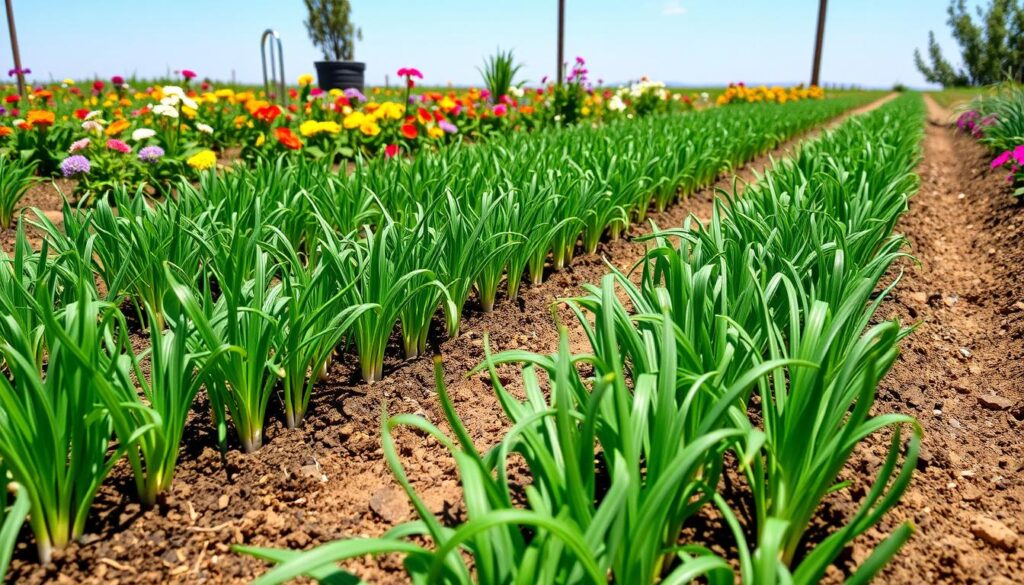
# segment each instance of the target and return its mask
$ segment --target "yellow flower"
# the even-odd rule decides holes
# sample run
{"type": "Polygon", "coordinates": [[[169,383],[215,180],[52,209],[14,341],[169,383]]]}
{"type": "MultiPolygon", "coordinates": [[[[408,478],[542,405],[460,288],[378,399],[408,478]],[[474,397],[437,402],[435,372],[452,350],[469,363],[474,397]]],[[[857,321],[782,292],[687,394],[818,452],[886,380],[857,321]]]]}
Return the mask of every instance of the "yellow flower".
{"type": "Polygon", "coordinates": [[[396,120],[401,119],[405,113],[405,109],[400,103],[389,101],[381,104],[378,111],[380,116],[396,120]]]}
{"type": "Polygon", "coordinates": [[[64,79],[63,82],[66,85],[71,86],[75,85],[75,81],[73,79],[67,78],[68,79],[64,79]]]}
{"type": "Polygon", "coordinates": [[[261,132],[260,131],[256,140],[255,145],[258,147],[262,146],[265,142],[265,135],[261,132]]]}
{"type": "Polygon", "coordinates": [[[182,104],[181,111],[187,118],[192,119],[197,115],[197,111],[194,109],[182,104]]]}
{"type": "Polygon", "coordinates": [[[428,133],[429,137],[435,139],[443,137],[445,133],[442,129],[436,126],[428,128],[428,133]]]}
{"type": "Polygon", "coordinates": [[[354,111],[347,115],[343,120],[343,126],[347,129],[354,129],[360,127],[364,121],[366,117],[362,112],[354,111]]]}
{"type": "Polygon", "coordinates": [[[377,136],[381,130],[379,125],[375,122],[371,120],[368,120],[363,122],[360,126],[360,131],[364,134],[368,136],[377,136]]]}
{"type": "Polygon", "coordinates": [[[217,98],[224,99],[229,99],[235,96],[235,92],[229,88],[219,89],[214,92],[214,94],[217,98]]]}
{"type": "Polygon", "coordinates": [[[343,94],[342,90],[335,88],[333,88],[328,91],[328,95],[332,98],[336,98],[342,95],[344,95],[343,94]]]}
{"type": "Polygon", "coordinates": [[[583,106],[580,111],[583,116],[587,116],[591,113],[591,109],[589,107],[583,106]]]}
{"type": "MultiPolygon", "coordinates": [[[[317,120],[308,120],[299,125],[299,131],[304,137],[313,137],[321,131],[317,120]]],[[[300,85],[301,83],[301,76],[300,78],[300,85]]]]}
{"type": "Polygon", "coordinates": [[[318,123],[318,130],[321,132],[325,132],[331,134],[337,134],[341,131],[341,127],[337,122],[331,121],[323,121],[318,123]]]}
{"type": "Polygon", "coordinates": [[[214,167],[217,161],[215,153],[211,150],[207,149],[199,152],[187,159],[187,164],[194,169],[202,171],[214,167]]]}
{"type": "Polygon", "coordinates": [[[300,87],[306,87],[312,84],[314,79],[311,74],[306,73],[298,76],[298,83],[300,87]]]}
{"type": "Polygon", "coordinates": [[[234,118],[233,123],[236,128],[240,128],[245,125],[248,119],[245,115],[239,115],[234,118]]]}

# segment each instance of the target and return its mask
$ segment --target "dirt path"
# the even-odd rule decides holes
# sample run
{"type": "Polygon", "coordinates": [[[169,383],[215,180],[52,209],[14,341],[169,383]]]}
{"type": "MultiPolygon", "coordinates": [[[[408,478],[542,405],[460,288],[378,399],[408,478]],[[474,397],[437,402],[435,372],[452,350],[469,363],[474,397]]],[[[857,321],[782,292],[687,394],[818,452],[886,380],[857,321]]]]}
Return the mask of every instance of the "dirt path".
{"type": "MultiPolygon", "coordinates": [[[[884,317],[898,316],[904,323],[920,322],[918,329],[904,342],[902,356],[880,387],[878,410],[910,413],[918,418],[926,431],[919,470],[899,507],[885,521],[886,533],[899,521],[911,519],[919,530],[878,581],[885,583],[1020,583],[1024,573],[1024,484],[1021,473],[1024,460],[1024,288],[1024,207],[1012,197],[1002,172],[988,170],[989,155],[976,143],[947,129],[949,114],[927,97],[929,115],[920,190],[897,229],[908,236],[920,265],[904,264],[905,275],[894,297],[879,312],[884,317]]],[[[874,468],[885,450],[881,440],[860,462],[861,467],[874,468]]],[[[855,561],[866,557],[879,534],[872,534],[852,552],[855,561]]]]}
{"type": "MultiPolygon", "coordinates": [[[[337,538],[378,535],[414,515],[382,458],[379,439],[382,402],[390,412],[415,412],[438,424],[443,419],[433,387],[432,367],[429,358],[405,363],[393,358],[385,364],[385,380],[372,386],[359,383],[353,357],[332,369],[330,382],[314,393],[311,417],[302,429],[288,430],[279,425],[280,413],[270,412],[266,446],[248,457],[233,449],[224,470],[205,420],[198,420],[186,431],[187,441],[172,494],[159,509],[142,513],[130,499],[129,474],[122,464],[98,496],[89,542],[63,551],[49,569],[35,565],[33,552],[22,543],[11,572],[18,582],[118,583],[181,582],[243,583],[265,570],[263,562],[230,553],[230,544],[304,548],[337,538]]],[[[505,419],[484,376],[466,377],[466,373],[483,359],[483,334],[488,331],[493,351],[516,348],[545,353],[555,351],[558,339],[549,308],[559,298],[579,294],[581,283],[597,283],[608,270],[602,258],[611,258],[622,269],[630,268],[646,251],[643,243],[624,240],[602,244],[597,255],[576,258],[572,266],[536,287],[525,289],[516,304],[501,298],[493,314],[466,315],[462,335],[441,345],[449,388],[459,414],[477,444],[485,448],[494,444],[505,432],[505,419]]],[[[461,513],[460,487],[450,456],[436,444],[410,432],[397,436],[409,476],[434,513],[453,519],[461,513]]],[[[708,218],[716,190],[732,188],[730,176],[671,209],[650,217],[660,226],[678,226],[689,213],[708,218]]],[[[360,566],[360,576],[374,583],[400,582],[396,558],[360,566]]],[[[786,143],[736,172],[745,181],[816,132],[786,143]]],[[[581,350],[586,343],[580,330],[571,330],[571,344],[581,350]]],[[[867,112],[896,96],[890,95],[850,114],[867,112]]],[[[574,322],[569,312],[559,314],[565,324],[574,322]]],[[[516,390],[517,376],[508,377],[509,389],[516,390]]]]}

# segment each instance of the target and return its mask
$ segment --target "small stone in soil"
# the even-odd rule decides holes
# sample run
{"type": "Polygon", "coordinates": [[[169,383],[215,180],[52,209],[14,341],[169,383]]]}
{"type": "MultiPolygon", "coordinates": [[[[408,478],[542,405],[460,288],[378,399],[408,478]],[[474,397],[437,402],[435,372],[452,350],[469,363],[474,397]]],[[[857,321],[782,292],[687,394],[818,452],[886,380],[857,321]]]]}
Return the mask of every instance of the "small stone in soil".
{"type": "Polygon", "coordinates": [[[1017,534],[1004,524],[996,520],[982,516],[978,516],[971,522],[971,532],[978,538],[993,546],[997,546],[1005,550],[1012,551],[1016,549],[1017,541],[1017,534]]]}
{"type": "Polygon", "coordinates": [[[1006,410],[1013,406],[1013,402],[1007,398],[992,394],[986,394],[977,397],[979,405],[988,410],[1000,411],[1001,410],[1006,410]]]}

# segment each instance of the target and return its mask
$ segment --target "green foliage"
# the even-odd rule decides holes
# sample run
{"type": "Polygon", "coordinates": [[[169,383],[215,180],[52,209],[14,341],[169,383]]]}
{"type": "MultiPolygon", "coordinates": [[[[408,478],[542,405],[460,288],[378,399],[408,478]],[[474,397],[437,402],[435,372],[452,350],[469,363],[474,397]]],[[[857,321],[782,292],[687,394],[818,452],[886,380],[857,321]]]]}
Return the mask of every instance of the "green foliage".
{"type": "Polygon", "coordinates": [[[33,161],[18,160],[0,156],[0,229],[7,229],[11,227],[14,217],[15,209],[27,191],[37,180],[35,173],[37,163],[33,161]]]}
{"type": "Polygon", "coordinates": [[[503,51],[499,49],[495,55],[490,56],[485,59],[483,68],[478,68],[484,80],[485,85],[491,94],[491,100],[496,103],[501,97],[509,94],[509,90],[516,85],[515,78],[524,65],[516,62],[513,51],[503,51]]]}
{"type": "MultiPolygon", "coordinates": [[[[395,527],[382,537],[334,541],[302,553],[239,546],[236,550],[279,564],[256,582],[271,585],[304,575],[329,583],[357,579],[334,564],[365,555],[399,554],[413,584],[687,583],[700,578],[712,584],[816,583],[852,540],[878,524],[906,489],[916,464],[922,430],[911,417],[893,414],[871,416],[878,382],[898,356],[898,343],[909,331],[893,320],[876,323],[878,307],[894,283],[876,296],[876,287],[898,257],[904,241],[891,232],[916,187],[924,111],[919,95],[907,94],[876,112],[851,121],[806,147],[792,160],[777,164],[742,197],[718,203],[710,223],[688,220],[682,228],[656,234],[639,276],[614,271],[584,296],[567,301],[590,343],[584,353],[572,354],[564,328],[556,355],[540,355],[514,349],[492,356],[486,343],[484,365],[511,428],[490,452],[480,453],[456,414],[437,360],[435,383],[449,433],[413,414],[383,417],[382,442],[389,466],[419,515],[418,520],[395,527]],[[451,452],[459,472],[466,508],[466,518],[454,526],[444,526],[410,484],[393,437],[400,426],[439,442],[451,452]],[[890,449],[869,488],[855,490],[838,478],[855,448],[867,437],[891,431],[890,449]],[[735,559],[724,559],[701,544],[681,539],[682,529],[703,507],[714,507],[735,538],[735,559]],[[863,492],[852,516],[821,540],[807,540],[806,533],[826,496],[839,491],[863,492]],[[747,504],[733,510],[718,490],[729,466],[746,478],[747,504]],[[517,365],[522,382],[512,394],[497,369],[517,365]],[[510,482],[508,467],[514,454],[527,475],[510,482]]],[[[867,583],[913,532],[909,523],[899,526],[852,574],[851,583],[867,583]]]]}
{"type": "Polygon", "coordinates": [[[356,40],[362,40],[362,34],[361,29],[354,26],[350,19],[351,7],[349,0],[304,0],[308,15],[304,23],[314,45],[320,48],[326,61],[352,61],[354,53],[354,45],[356,40]]]}
{"type": "Polygon", "coordinates": [[[969,13],[964,0],[951,0],[947,13],[952,35],[960,46],[963,67],[957,68],[944,57],[933,32],[929,32],[928,55],[930,63],[926,62],[919,50],[914,50],[915,65],[928,81],[948,87],[995,84],[1006,79],[1019,81],[1024,80],[1024,4],[1014,0],[993,0],[984,11],[979,7],[977,11],[977,20],[969,13]]]}

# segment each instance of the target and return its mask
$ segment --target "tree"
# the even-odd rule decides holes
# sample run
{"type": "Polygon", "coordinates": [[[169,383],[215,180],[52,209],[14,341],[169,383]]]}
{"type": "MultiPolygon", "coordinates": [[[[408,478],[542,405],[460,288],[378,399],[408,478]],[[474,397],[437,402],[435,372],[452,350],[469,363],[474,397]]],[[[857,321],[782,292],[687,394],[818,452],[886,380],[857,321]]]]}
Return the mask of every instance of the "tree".
{"type": "Polygon", "coordinates": [[[308,18],[305,22],[307,30],[314,45],[320,48],[326,60],[349,61],[353,59],[355,40],[362,40],[361,29],[355,27],[350,20],[351,6],[349,0],[304,0],[308,13],[308,18]]]}
{"type": "Polygon", "coordinates": [[[1018,81],[1024,80],[1024,1],[1018,4],[1018,0],[992,0],[986,11],[979,6],[976,11],[976,20],[967,9],[964,0],[951,0],[947,13],[952,35],[960,46],[963,67],[957,69],[944,57],[933,32],[929,32],[928,56],[931,63],[926,63],[919,50],[915,50],[914,56],[917,67],[928,81],[946,86],[983,85],[996,83],[1009,78],[1018,81]]]}

